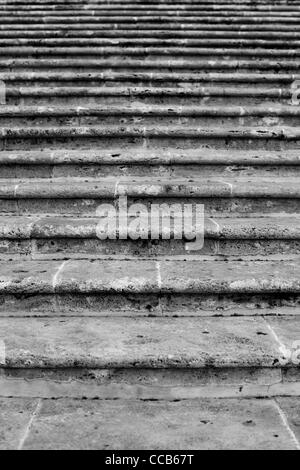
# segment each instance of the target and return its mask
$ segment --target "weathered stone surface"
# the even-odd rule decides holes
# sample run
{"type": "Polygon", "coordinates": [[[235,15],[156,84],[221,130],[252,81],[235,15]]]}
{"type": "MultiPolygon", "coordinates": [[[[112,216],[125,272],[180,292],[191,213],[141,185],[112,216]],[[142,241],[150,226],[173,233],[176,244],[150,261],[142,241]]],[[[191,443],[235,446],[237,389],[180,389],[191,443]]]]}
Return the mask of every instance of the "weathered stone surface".
{"type": "Polygon", "coordinates": [[[295,436],[299,443],[299,449],[300,447],[300,411],[299,402],[300,398],[296,397],[290,398],[287,397],[283,398],[277,398],[277,401],[280,407],[287,418],[289,426],[290,426],[295,436]]]}
{"type": "Polygon", "coordinates": [[[113,199],[121,196],[140,197],[144,199],[152,197],[171,198],[229,198],[233,197],[240,198],[300,198],[298,178],[292,177],[279,178],[275,176],[271,179],[262,177],[237,179],[230,177],[202,178],[193,179],[184,177],[170,182],[167,178],[159,178],[154,181],[148,178],[142,177],[131,178],[126,177],[116,178],[42,178],[34,181],[30,178],[26,180],[4,180],[1,187],[0,198],[5,199],[40,199],[48,198],[59,199],[76,199],[109,198],[113,199]]]}
{"type": "MultiPolygon", "coordinates": [[[[234,141],[239,139],[261,141],[265,144],[267,139],[278,140],[296,140],[300,138],[300,131],[295,127],[291,126],[255,127],[251,126],[237,127],[223,127],[215,128],[214,126],[206,127],[197,127],[172,125],[156,126],[122,126],[112,125],[103,126],[83,126],[79,127],[69,126],[59,126],[39,127],[35,126],[31,127],[25,125],[17,127],[1,127],[0,138],[5,139],[27,139],[31,138],[35,139],[92,138],[123,138],[127,137],[144,138],[196,139],[201,140],[205,145],[205,139],[212,141],[215,139],[231,139],[234,141]]],[[[10,147],[6,144],[5,149],[10,151],[10,147]]],[[[223,142],[219,148],[224,148],[223,142]]],[[[242,150],[250,147],[246,146],[242,150]]]]}
{"type": "Polygon", "coordinates": [[[274,332],[273,336],[277,338],[277,341],[280,347],[282,357],[288,366],[299,367],[300,363],[300,317],[296,316],[294,317],[276,318],[268,318],[268,323],[273,331],[274,332]]]}
{"type": "Polygon", "coordinates": [[[155,262],[144,260],[141,264],[134,261],[125,261],[127,262],[117,261],[86,261],[81,265],[81,261],[71,261],[65,264],[57,277],[56,292],[95,292],[99,291],[106,292],[131,292],[129,293],[141,292],[146,293],[158,291],[157,268],[155,262]]]}
{"type": "Polygon", "coordinates": [[[178,6],[169,0],[155,5],[126,0],[122,6],[101,0],[82,8],[81,0],[72,2],[44,0],[42,4],[7,2],[0,7],[0,80],[6,85],[5,100],[0,108],[0,260],[0,397],[25,397],[29,400],[0,400],[0,448],[67,448],[132,449],[140,448],[203,449],[299,449],[297,400],[239,400],[248,397],[300,396],[297,347],[300,339],[299,274],[300,233],[298,216],[300,196],[299,107],[294,105],[295,81],[300,80],[299,1],[286,4],[264,0],[255,6],[250,0],[201,4],[184,0],[178,6]],[[107,243],[97,240],[97,209],[100,203],[115,203],[120,194],[149,207],[154,202],[204,203],[206,212],[205,242],[202,254],[186,252],[185,239],[154,243],[117,240],[107,243]],[[79,401],[85,396],[99,401],[79,401]],[[63,401],[42,401],[54,397],[63,401]]]}
{"type": "Polygon", "coordinates": [[[215,262],[187,261],[184,264],[177,261],[166,261],[160,263],[161,281],[161,288],[163,292],[195,292],[209,292],[213,293],[218,292],[239,292],[250,293],[259,292],[297,291],[297,281],[288,280],[291,273],[296,274],[298,269],[297,265],[288,261],[284,263],[268,261],[263,263],[258,261],[228,262],[219,263],[215,262]]]}
{"type": "Polygon", "coordinates": [[[0,398],[0,450],[16,450],[22,441],[27,431],[30,420],[37,407],[38,400],[34,399],[4,399],[0,398]]]}
{"type": "Polygon", "coordinates": [[[268,400],[202,400],[182,401],[177,403],[164,401],[150,402],[129,400],[123,401],[80,401],[76,400],[44,401],[41,411],[34,422],[29,436],[25,443],[24,449],[101,449],[105,450],[156,449],[192,450],[203,449],[275,449],[296,449],[295,444],[283,424],[274,404],[268,400]]]}
{"type": "Polygon", "coordinates": [[[53,293],[55,286],[55,275],[62,263],[54,261],[46,266],[43,262],[36,262],[30,262],[27,266],[26,263],[8,263],[1,267],[0,282],[0,290],[2,294],[11,292],[12,293],[53,293]]]}
{"type": "Polygon", "coordinates": [[[118,106],[88,107],[70,107],[28,106],[25,107],[5,106],[0,107],[0,117],[42,117],[65,116],[63,117],[80,116],[151,116],[163,117],[170,116],[195,117],[200,116],[223,117],[244,116],[262,116],[266,117],[283,116],[299,116],[300,112],[298,107],[285,105],[275,106],[229,106],[225,107],[217,106],[183,106],[171,108],[163,105],[137,105],[118,106]]]}
{"type": "MultiPolygon", "coordinates": [[[[76,150],[70,149],[52,151],[47,148],[41,151],[20,151],[0,152],[0,164],[22,164],[26,165],[35,164],[78,164],[82,163],[89,164],[132,164],[145,163],[150,166],[162,164],[182,164],[183,168],[187,164],[206,164],[247,165],[300,165],[300,153],[296,150],[287,150],[283,152],[277,151],[270,152],[265,150],[255,151],[246,150],[242,152],[233,149],[229,150],[194,149],[190,148],[182,150],[165,148],[161,149],[148,149],[143,147],[133,146],[129,146],[125,149],[118,147],[113,147],[101,150],[93,149],[86,149],[76,150]]],[[[109,91],[112,87],[107,87],[104,89],[109,91]]],[[[155,92],[161,88],[153,88],[155,92]]]]}
{"type": "MultiPolygon", "coordinates": [[[[206,218],[204,228],[206,237],[215,239],[246,240],[300,240],[300,219],[296,214],[294,217],[288,216],[276,216],[254,217],[206,218]]],[[[54,217],[48,216],[46,217],[29,215],[31,216],[0,216],[0,237],[4,239],[23,239],[36,238],[40,239],[49,238],[97,238],[97,233],[96,229],[99,222],[99,218],[93,217],[77,218],[79,217],[54,217]]]]}
{"type": "Polygon", "coordinates": [[[148,260],[84,260],[50,261],[46,263],[39,261],[30,261],[22,263],[11,262],[0,270],[0,293],[15,294],[24,292],[31,293],[87,293],[146,293],[203,294],[243,294],[292,293],[297,294],[300,290],[299,277],[298,273],[299,265],[297,258],[293,260],[287,259],[283,265],[282,261],[241,261],[191,260],[164,261],[158,262],[148,260]]]}
{"type": "Polygon", "coordinates": [[[0,397],[17,397],[66,398],[133,399],[156,400],[177,400],[203,398],[227,398],[272,397],[289,393],[295,395],[297,389],[299,394],[299,382],[282,382],[282,370],[272,368],[238,368],[234,367],[229,369],[225,368],[175,369],[142,369],[138,368],[120,369],[82,369],[78,368],[68,369],[0,369],[0,397]]]}
{"type": "Polygon", "coordinates": [[[182,319],[176,318],[99,318],[40,319],[30,318],[0,318],[1,337],[5,345],[5,357],[4,366],[9,367],[84,367],[99,368],[128,367],[171,368],[233,367],[268,367],[279,366],[280,351],[278,345],[262,319],[248,318],[239,319],[223,318],[206,319],[186,318],[182,319]]]}

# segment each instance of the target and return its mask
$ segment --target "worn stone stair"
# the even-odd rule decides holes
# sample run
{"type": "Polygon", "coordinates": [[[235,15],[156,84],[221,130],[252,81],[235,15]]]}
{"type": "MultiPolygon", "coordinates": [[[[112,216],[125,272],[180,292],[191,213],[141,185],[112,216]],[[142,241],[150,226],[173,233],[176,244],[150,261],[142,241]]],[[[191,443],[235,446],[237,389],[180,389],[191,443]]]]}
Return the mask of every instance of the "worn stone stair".
{"type": "Polygon", "coordinates": [[[297,103],[297,83],[300,79],[300,1],[270,0],[255,2],[248,0],[148,0],[0,0],[0,287],[0,423],[0,448],[39,449],[203,449],[300,449],[299,419],[300,305],[300,184],[300,107],[297,103]],[[99,205],[116,207],[120,196],[151,209],[152,204],[205,205],[204,245],[192,250],[189,235],[182,228],[161,225],[154,240],[149,230],[134,239],[122,237],[123,225],[111,239],[99,239],[99,205]]]}

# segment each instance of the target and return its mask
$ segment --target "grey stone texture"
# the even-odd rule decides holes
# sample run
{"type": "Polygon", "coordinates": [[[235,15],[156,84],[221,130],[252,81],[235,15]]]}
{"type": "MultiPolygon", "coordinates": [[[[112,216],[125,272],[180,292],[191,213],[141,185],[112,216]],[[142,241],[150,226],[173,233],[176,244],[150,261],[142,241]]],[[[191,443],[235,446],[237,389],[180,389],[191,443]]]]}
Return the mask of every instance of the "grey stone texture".
{"type": "Polygon", "coordinates": [[[300,3],[274,0],[200,2],[193,0],[146,2],[127,0],[118,3],[53,0],[21,2],[9,1],[0,3],[0,82],[4,88],[0,109],[0,449],[300,449],[299,420],[300,275],[299,266],[300,244],[299,204],[300,136],[297,81],[300,77],[300,3]],[[100,240],[97,234],[99,204],[117,204],[121,195],[150,209],[152,204],[203,204],[205,208],[204,246],[192,252],[182,228],[173,228],[167,240],[167,227],[160,227],[157,238],[123,240],[118,229],[114,239],[100,240]]]}

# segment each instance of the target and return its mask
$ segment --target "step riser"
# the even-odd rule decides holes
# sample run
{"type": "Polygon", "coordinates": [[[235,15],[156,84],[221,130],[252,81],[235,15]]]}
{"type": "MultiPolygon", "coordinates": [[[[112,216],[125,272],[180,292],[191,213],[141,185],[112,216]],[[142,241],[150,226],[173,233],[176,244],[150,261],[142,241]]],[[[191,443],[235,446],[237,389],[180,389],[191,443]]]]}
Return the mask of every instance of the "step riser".
{"type": "MultiPolygon", "coordinates": [[[[57,78],[46,77],[27,79],[21,75],[16,78],[9,78],[6,73],[0,80],[5,82],[7,88],[26,87],[107,87],[134,87],[163,88],[175,88],[173,87],[188,88],[191,86],[215,87],[217,86],[221,88],[234,86],[240,89],[246,89],[253,86],[254,81],[246,78],[241,81],[235,79],[234,74],[231,81],[222,79],[222,77],[217,79],[209,76],[196,78],[189,78],[187,74],[183,74],[176,79],[170,75],[166,78],[162,77],[161,79],[153,80],[151,78],[141,77],[140,73],[129,77],[109,77],[101,78],[101,76],[95,78],[89,77],[74,76],[69,78],[61,76],[57,78]]],[[[289,79],[280,79],[280,75],[277,79],[268,80],[261,73],[261,79],[254,80],[259,89],[264,88],[267,90],[273,89],[274,91],[282,89],[285,97],[286,92],[290,96],[291,85],[295,81],[292,77],[289,79]]]]}
{"type": "Polygon", "coordinates": [[[239,11],[277,11],[283,12],[288,11],[295,11],[299,9],[299,3],[292,4],[287,2],[284,4],[271,3],[265,4],[251,4],[251,2],[239,4],[235,2],[224,3],[220,2],[216,4],[212,1],[208,3],[205,2],[201,4],[194,2],[182,2],[177,1],[173,3],[169,2],[136,2],[132,1],[127,3],[122,1],[114,2],[83,2],[79,3],[75,2],[59,3],[53,1],[49,4],[41,3],[39,4],[33,3],[26,5],[23,3],[10,3],[0,4],[0,10],[8,11],[11,10],[31,12],[37,10],[43,12],[51,11],[58,12],[62,10],[77,10],[84,13],[86,10],[99,11],[111,11],[123,9],[130,9],[143,10],[147,12],[150,7],[152,10],[183,11],[195,10],[224,11],[228,10],[232,12],[239,11]]]}
{"type": "Polygon", "coordinates": [[[8,179],[13,178],[21,179],[28,178],[48,178],[71,177],[93,177],[97,178],[104,177],[144,177],[146,173],[147,177],[162,178],[195,178],[221,176],[228,177],[245,177],[249,176],[268,177],[274,176],[283,177],[296,177],[300,176],[300,166],[292,165],[286,166],[282,165],[278,166],[274,165],[260,165],[256,166],[248,165],[170,165],[170,166],[142,164],[134,166],[129,164],[111,165],[100,164],[64,165],[4,165],[0,163],[0,178],[8,179]]]}
{"type": "Polygon", "coordinates": [[[295,127],[299,126],[300,120],[300,114],[298,117],[288,116],[284,117],[276,116],[265,117],[257,116],[243,116],[231,117],[223,116],[183,117],[171,117],[160,115],[155,116],[153,111],[153,117],[136,115],[112,116],[89,116],[71,117],[67,116],[61,117],[53,117],[49,116],[41,117],[2,117],[0,113],[0,127],[9,128],[18,127],[23,128],[28,127],[37,127],[42,128],[63,126],[64,127],[96,126],[99,127],[104,125],[111,126],[143,126],[152,128],[162,126],[182,126],[182,130],[196,127],[214,129],[222,127],[228,128],[241,127],[269,127],[267,128],[290,126],[295,127]]]}
{"type": "Polygon", "coordinates": [[[300,60],[298,56],[285,57],[279,56],[269,57],[263,56],[259,57],[249,56],[232,56],[224,54],[217,57],[212,61],[212,52],[205,55],[195,55],[182,57],[169,54],[159,56],[154,54],[142,55],[140,57],[129,54],[112,54],[105,56],[91,54],[87,55],[80,55],[77,51],[76,55],[70,55],[67,59],[64,53],[53,57],[41,54],[37,57],[26,53],[25,57],[18,57],[8,58],[3,55],[0,59],[0,69],[3,74],[12,71],[20,73],[21,71],[28,72],[39,72],[48,71],[59,72],[81,72],[85,73],[100,72],[109,74],[113,71],[120,73],[136,73],[136,71],[151,73],[173,72],[188,73],[206,73],[209,71],[217,73],[225,73],[230,74],[232,69],[234,72],[245,73],[245,70],[251,70],[251,74],[262,73],[269,73],[282,72],[292,74],[292,70],[299,74],[300,64],[300,60]]]}
{"type": "Polygon", "coordinates": [[[121,72],[117,70],[111,70],[107,73],[97,72],[92,73],[88,72],[79,72],[75,66],[64,73],[56,70],[35,70],[25,73],[16,70],[3,72],[1,73],[0,78],[6,85],[8,89],[12,87],[15,82],[20,82],[30,88],[37,85],[42,86],[43,82],[54,82],[53,87],[56,88],[55,82],[58,86],[67,81],[75,84],[79,81],[85,81],[87,85],[96,82],[103,83],[103,86],[115,86],[114,83],[122,87],[122,82],[145,82],[148,86],[165,88],[167,83],[173,83],[175,87],[193,88],[201,86],[218,86],[230,88],[238,86],[244,88],[264,87],[276,89],[279,88],[290,91],[291,87],[295,80],[300,80],[300,74],[284,73],[271,73],[267,72],[259,73],[252,72],[242,73],[237,72],[233,74],[229,71],[220,73],[212,71],[208,74],[200,70],[194,73],[185,73],[179,70],[170,72],[153,71],[142,70],[138,73],[134,73],[130,71],[125,72],[121,72]]]}
{"type": "Polygon", "coordinates": [[[240,315],[247,316],[287,315],[299,315],[300,301],[299,296],[291,294],[275,294],[269,295],[257,294],[223,295],[195,294],[181,295],[177,294],[167,295],[145,294],[124,294],[105,293],[100,294],[36,295],[0,295],[0,317],[14,316],[29,317],[41,316],[52,317],[69,317],[87,316],[104,317],[115,315],[133,317],[145,316],[150,317],[157,316],[196,317],[213,316],[220,317],[224,316],[233,317],[240,315]]]}
{"type": "MultiPolygon", "coordinates": [[[[157,5],[161,4],[161,0],[151,0],[150,3],[146,0],[136,0],[136,2],[132,2],[132,0],[128,0],[120,2],[120,0],[89,0],[89,5],[104,5],[108,6],[118,4],[118,5],[122,4],[133,4],[137,3],[141,5],[145,5],[146,7],[150,4],[153,4],[157,5]]],[[[249,5],[253,6],[253,2],[250,0],[218,0],[216,3],[212,0],[203,0],[203,4],[208,5],[219,6],[231,4],[229,5],[249,5]]],[[[5,8],[8,5],[12,6],[21,5],[25,5],[27,8],[29,3],[24,0],[2,0],[0,5],[5,5],[5,8]]],[[[41,0],[40,4],[44,6],[53,5],[53,4],[60,7],[63,3],[64,5],[66,0],[41,0]]],[[[198,5],[198,0],[180,0],[180,3],[176,0],[175,4],[183,5],[188,4],[186,5],[194,4],[198,5]]],[[[273,0],[273,4],[281,6],[284,5],[290,5],[290,0],[273,0]]],[[[83,0],[72,0],[68,2],[68,5],[83,5],[83,0]]],[[[164,5],[173,5],[173,1],[169,0],[164,0],[164,5]]],[[[262,0],[259,5],[269,5],[269,0],[262,0]]],[[[299,0],[295,0],[292,5],[299,5],[299,0]]],[[[36,4],[30,1],[29,5],[36,4]]]]}
{"type": "MultiPolygon", "coordinates": [[[[53,150],[70,149],[92,149],[90,148],[104,149],[108,147],[119,147],[123,149],[127,146],[135,146],[140,147],[144,146],[145,149],[182,148],[190,148],[194,149],[205,148],[211,149],[262,150],[271,150],[282,151],[290,149],[298,149],[300,144],[300,139],[268,138],[261,137],[257,139],[254,135],[252,139],[246,138],[237,138],[229,136],[226,138],[207,137],[201,136],[192,138],[188,135],[185,137],[176,137],[175,133],[170,133],[169,137],[154,137],[150,136],[146,138],[136,137],[138,133],[127,132],[128,137],[122,136],[116,131],[110,133],[111,137],[71,137],[59,137],[54,134],[50,130],[47,136],[22,137],[22,134],[18,137],[8,137],[0,139],[0,150],[6,150],[10,151],[17,150],[40,150],[46,147],[53,150]]],[[[142,135],[142,131],[138,132],[142,135]]]]}
{"type": "Polygon", "coordinates": [[[246,46],[242,47],[228,44],[221,45],[213,44],[205,44],[201,46],[190,47],[185,45],[176,46],[173,42],[169,45],[135,45],[131,46],[125,45],[117,45],[93,46],[90,44],[84,45],[78,44],[74,46],[65,46],[51,45],[51,47],[41,44],[40,47],[26,46],[21,45],[17,46],[8,46],[0,44],[0,56],[2,60],[7,57],[16,59],[21,58],[38,58],[44,60],[70,58],[85,59],[90,60],[99,58],[108,58],[111,60],[116,60],[120,57],[123,59],[129,58],[142,60],[146,59],[164,61],[166,57],[170,60],[203,60],[209,60],[214,56],[215,60],[223,60],[227,58],[231,60],[275,60],[280,57],[284,60],[292,59],[299,60],[300,52],[299,45],[294,47],[289,44],[285,44],[283,48],[273,47],[246,46]]]}
{"type": "MultiPolygon", "coordinates": [[[[252,198],[192,198],[176,197],[178,198],[166,198],[128,199],[129,203],[138,203],[145,204],[150,209],[152,204],[161,204],[165,203],[172,204],[180,203],[191,204],[204,204],[206,213],[213,215],[251,214],[255,215],[281,213],[294,214],[300,212],[300,199],[252,198]]],[[[97,209],[100,204],[112,204],[112,199],[95,199],[91,198],[73,199],[33,199],[0,199],[0,214],[22,215],[39,214],[68,215],[75,215],[95,217],[97,209]]]]}
{"type": "Polygon", "coordinates": [[[243,2],[239,4],[235,2],[221,3],[223,2],[216,3],[212,1],[208,3],[186,2],[150,2],[125,2],[120,1],[116,2],[83,2],[79,3],[75,2],[59,3],[53,1],[48,4],[42,3],[38,4],[32,3],[27,5],[18,3],[10,3],[0,4],[0,10],[8,11],[11,10],[31,12],[37,10],[43,12],[51,11],[58,12],[62,10],[77,10],[84,13],[86,10],[99,11],[111,11],[123,9],[128,9],[143,10],[147,12],[149,8],[156,10],[178,11],[201,10],[217,12],[218,10],[236,12],[243,11],[277,11],[281,12],[290,11],[295,11],[299,9],[299,4],[293,4],[286,2],[285,4],[269,3],[254,4],[243,2]]]}
{"type": "Polygon", "coordinates": [[[173,32],[182,31],[218,32],[222,33],[227,32],[253,32],[263,33],[267,32],[274,33],[278,31],[280,33],[294,33],[299,30],[299,21],[288,24],[281,23],[280,25],[273,25],[274,19],[271,19],[270,23],[260,23],[256,25],[252,23],[241,24],[241,23],[224,24],[223,19],[220,23],[208,22],[204,20],[200,23],[194,23],[190,21],[184,23],[176,22],[170,22],[166,24],[157,21],[152,23],[138,21],[137,23],[116,21],[112,21],[97,23],[91,23],[87,21],[77,24],[65,24],[64,22],[52,24],[50,23],[40,24],[24,23],[9,23],[0,25],[0,31],[27,31],[32,32],[43,31],[68,31],[83,31],[81,30],[92,31],[137,31],[141,32],[148,31],[155,32],[156,30],[172,34],[173,32]]]}
{"type": "MultiPolygon", "coordinates": [[[[59,73],[100,73],[107,74],[116,72],[126,74],[135,74],[155,72],[188,74],[191,73],[224,73],[228,74],[237,72],[245,74],[251,74],[253,73],[263,75],[267,73],[274,74],[282,72],[284,70],[290,74],[299,75],[300,69],[300,62],[297,63],[291,59],[286,66],[281,65],[282,60],[274,61],[270,64],[266,61],[245,61],[239,65],[234,62],[224,62],[219,66],[217,62],[213,62],[196,65],[201,60],[193,61],[186,65],[182,65],[179,61],[168,66],[166,60],[160,61],[153,63],[149,61],[139,61],[137,65],[127,63],[121,64],[120,57],[110,65],[101,65],[100,60],[97,65],[90,66],[89,64],[84,66],[84,61],[66,66],[63,65],[63,59],[59,63],[51,62],[44,64],[37,59],[35,63],[31,65],[24,65],[15,61],[11,63],[0,63],[0,74],[14,72],[20,73],[39,72],[37,73],[48,71],[59,73]]],[[[265,82],[264,77],[257,83],[265,82]]],[[[228,83],[228,80],[221,83],[228,83]]],[[[234,78],[231,84],[235,82],[234,78]]],[[[31,81],[30,86],[33,86],[31,81]]],[[[212,82],[211,79],[208,83],[212,82]]],[[[251,83],[250,81],[245,83],[251,83]]],[[[166,87],[166,83],[163,83],[166,87]]]]}
{"type": "MultiPolygon", "coordinates": [[[[56,39],[55,36],[50,38],[22,39],[19,34],[14,39],[2,39],[4,34],[0,34],[0,48],[7,47],[16,51],[22,51],[26,48],[32,47],[43,51],[43,48],[52,48],[56,47],[65,48],[65,47],[86,49],[87,47],[100,48],[122,48],[127,47],[138,49],[142,47],[145,48],[179,48],[183,48],[183,52],[190,49],[205,48],[216,48],[235,49],[239,52],[244,53],[244,49],[254,48],[253,54],[257,53],[257,48],[266,52],[271,48],[274,52],[279,53],[281,49],[291,52],[300,47],[300,41],[289,38],[269,40],[251,39],[241,39],[240,35],[235,38],[202,38],[189,39],[185,37],[184,39],[175,38],[169,39],[164,38],[160,39],[160,34],[157,38],[135,37],[130,39],[130,37],[111,39],[103,37],[81,37],[81,33],[74,38],[70,37],[64,38],[63,36],[56,39]]],[[[1,53],[6,53],[2,48],[1,53]]],[[[50,53],[55,53],[55,50],[50,53]]],[[[217,51],[211,50],[215,53],[217,51]]]]}
{"type": "Polygon", "coordinates": [[[292,43],[299,44],[299,34],[291,31],[258,31],[234,30],[230,31],[204,30],[193,31],[187,30],[157,30],[153,31],[145,30],[126,29],[122,30],[95,29],[69,30],[65,31],[60,29],[56,30],[17,30],[13,28],[1,29],[0,32],[1,44],[7,42],[12,46],[24,41],[33,41],[38,44],[45,39],[52,41],[63,41],[61,42],[71,41],[73,45],[78,45],[81,38],[85,41],[97,41],[97,45],[102,40],[109,41],[110,38],[115,41],[124,40],[124,38],[134,44],[141,41],[169,41],[173,45],[175,40],[200,42],[206,45],[211,41],[215,42],[222,41],[226,46],[232,42],[239,44],[244,41],[257,42],[271,41],[274,45],[279,43],[283,47],[287,47],[287,44],[292,43]]]}
{"type": "Polygon", "coordinates": [[[7,27],[12,24],[26,29],[27,25],[40,27],[41,26],[46,27],[50,26],[59,28],[62,24],[66,28],[76,23],[82,27],[86,24],[93,25],[121,24],[131,26],[140,23],[151,27],[154,23],[163,26],[169,25],[178,27],[185,25],[198,27],[208,25],[218,26],[222,28],[229,25],[257,26],[272,26],[275,22],[277,27],[294,25],[298,26],[300,21],[298,16],[291,16],[287,17],[283,16],[256,16],[252,17],[244,16],[235,16],[229,17],[217,15],[179,15],[181,16],[159,14],[157,15],[140,15],[133,17],[132,15],[126,16],[115,15],[103,16],[100,19],[95,16],[75,16],[71,18],[68,16],[44,16],[44,18],[31,16],[21,16],[20,18],[6,15],[1,17],[1,24],[7,27]]]}
{"type": "Polygon", "coordinates": [[[142,22],[153,22],[172,23],[183,22],[200,23],[207,20],[210,23],[220,24],[223,20],[225,24],[253,24],[254,20],[259,24],[265,23],[269,24],[272,18],[276,24],[284,24],[297,23],[299,20],[299,11],[281,12],[272,11],[268,12],[219,12],[201,11],[193,10],[179,13],[172,11],[167,12],[163,11],[148,10],[147,12],[121,9],[113,12],[92,12],[94,11],[78,12],[77,10],[63,11],[55,13],[51,12],[46,12],[42,13],[37,11],[33,12],[4,12],[0,10],[0,18],[2,24],[44,24],[53,24],[57,23],[70,24],[70,16],[74,15],[74,22],[83,23],[87,22],[92,23],[104,23],[118,21],[135,24],[139,19],[142,22]]]}
{"type": "Polygon", "coordinates": [[[276,258],[282,256],[291,258],[300,255],[300,240],[218,240],[206,239],[204,246],[200,251],[187,252],[185,240],[150,241],[145,240],[131,241],[111,240],[103,241],[92,239],[54,239],[44,240],[40,239],[24,240],[16,240],[0,239],[0,260],[47,260],[84,259],[121,258],[163,258],[186,257],[198,255],[205,257],[243,257],[247,256],[256,259],[261,257],[276,258]]]}
{"type": "Polygon", "coordinates": [[[12,24],[26,29],[26,25],[35,26],[56,26],[59,28],[62,24],[67,29],[69,25],[78,24],[82,27],[86,24],[93,25],[121,24],[131,26],[140,23],[151,27],[153,24],[164,25],[169,25],[178,27],[187,25],[199,28],[199,25],[210,25],[222,27],[230,25],[237,25],[252,26],[256,25],[263,26],[271,26],[275,22],[277,27],[294,25],[299,26],[299,18],[296,14],[296,17],[260,16],[251,17],[241,16],[226,17],[210,15],[201,16],[197,15],[183,15],[179,16],[169,15],[161,15],[159,14],[150,16],[146,15],[133,16],[115,15],[104,16],[100,18],[92,16],[75,16],[71,18],[68,16],[45,16],[44,18],[38,17],[24,16],[20,17],[6,16],[1,16],[1,24],[7,26],[12,24]]]}
{"type": "Polygon", "coordinates": [[[217,19],[224,17],[228,19],[243,18],[250,19],[254,17],[262,18],[277,17],[282,19],[286,18],[290,19],[299,16],[299,7],[287,9],[275,10],[271,8],[266,10],[260,9],[245,10],[225,9],[220,9],[216,10],[199,6],[191,6],[187,8],[169,7],[154,7],[150,4],[147,9],[132,5],[130,6],[124,6],[100,8],[97,5],[96,8],[91,7],[84,9],[73,7],[69,8],[66,4],[63,8],[55,11],[42,8],[33,8],[25,10],[20,8],[8,9],[0,8],[0,17],[8,18],[8,14],[12,18],[28,19],[31,18],[43,20],[46,16],[47,20],[62,18],[69,19],[71,14],[77,19],[79,18],[84,20],[85,17],[102,19],[108,17],[122,16],[124,18],[132,18],[133,20],[138,17],[165,17],[165,16],[173,18],[192,17],[198,18],[205,17],[213,17],[217,19]]]}
{"type": "Polygon", "coordinates": [[[236,368],[212,370],[202,369],[191,370],[187,369],[152,370],[146,369],[122,369],[117,371],[109,368],[102,370],[80,369],[29,370],[23,369],[17,370],[7,369],[0,369],[0,397],[41,397],[50,399],[57,398],[97,398],[105,400],[119,399],[168,400],[174,401],[183,399],[225,397],[229,398],[240,397],[249,397],[260,398],[282,396],[299,396],[299,383],[295,382],[296,376],[299,381],[299,372],[295,369],[285,370],[265,368],[257,368],[256,371],[236,368]]]}
{"type": "Polygon", "coordinates": [[[10,10],[6,10],[0,9],[0,17],[7,19],[8,17],[21,20],[33,18],[42,22],[45,17],[49,21],[59,19],[64,19],[68,20],[72,14],[77,19],[84,21],[86,17],[100,20],[113,17],[122,17],[124,19],[128,18],[134,20],[139,17],[147,18],[148,17],[163,17],[183,19],[191,17],[192,19],[206,17],[214,18],[218,20],[223,17],[227,20],[234,19],[247,19],[258,18],[262,20],[266,18],[275,17],[282,20],[286,19],[290,20],[299,16],[299,9],[295,8],[294,9],[277,11],[273,9],[267,10],[236,10],[215,10],[207,8],[191,7],[189,9],[171,8],[166,9],[154,8],[150,4],[147,10],[134,6],[126,7],[100,9],[91,7],[84,10],[76,8],[63,8],[60,10],[54,11],[43,9],[33,9],[25,11],[20,9],[10,10]]]}
{"type": "Polygon", "coordinates": [[[38,5],[33,3],[26,6],[21,4],[8,4],[6,5],[0,4],[0,12],[12,12],[24,14],[62,14],[62,12],[68,13],[75,11],[79,14],[87,14],[91,15],[93,11],[99,14],[103,12],[128,11],[136,11],[148,13],[149,9],[155,12],[164,12],[169,13],[174,11],[180,13],[193,11],[215,13],[230,12],[230,14],[257,13],[262,14],[270,12],[285,14],[290,14],[287,12],[294,12],[299,11],[299,5],[286,4],[286,5],[254,5],[220,4],[216,5],[212,2],[209,4],[186,3],[176,2],[174,4],[148,3],[132,2],[124,4],[120,1],[116,3],[90,3],[92,2],[78,4],[74,3],[60,4],[53,2],[47,5],[43,4],[38,5]]]}
{"type": "Polygon", "coordinates": [[[291,103],[291,97],[284,98],[256,97],[247,96],[243,97],[234,97],[228,96],[224,97],[206,96],[192,97],[162,96],[127,96],[105,97],[101,96],[91,97],[54,96],[44,97],[28,96],[19,98],[7,96],[5,105],[12,106],[67,106],[71,107],[80,106],[87,107],[85,106],[106,105],[115,105],[124,106],[130,103],[135,104],[157,104],[174,106],[195,105],[213,105],[236,106],[258,105],[263,104],[267,105],[282,104],[286,105],[291,103]]]}
{"type": "Polygon", "coordinates": [[[116,61],[120,60],[161,61],[175,61],[179,59],[187,61],[210,61],[213,55],[217,63],[218,59],[223,60],[227,58],[231,61],[235,60],[242,61],[248,61],[291,60],[295,59],[299,66],[300,48],[280,49],[264,49],[221,48],[212,47],[210,48],[200,48],[192,47],[188,48],[154,47],[141,47],[137,48],[133,47],[116,47],[112,48],[108,47],[96,48],[97,47],[63,48],[54,47],[48,48],[25,48],[20,47],[16,48],[5,47],[0,45],[0,57],[2,61],[8,57],[18,60],[23,59],[33,59],[48,60],[52,58],[55,60],[64,60],[67,55],[69,59],[75,58],[83,61],[96,60],[103,60],[107,59],[116,61]]]}

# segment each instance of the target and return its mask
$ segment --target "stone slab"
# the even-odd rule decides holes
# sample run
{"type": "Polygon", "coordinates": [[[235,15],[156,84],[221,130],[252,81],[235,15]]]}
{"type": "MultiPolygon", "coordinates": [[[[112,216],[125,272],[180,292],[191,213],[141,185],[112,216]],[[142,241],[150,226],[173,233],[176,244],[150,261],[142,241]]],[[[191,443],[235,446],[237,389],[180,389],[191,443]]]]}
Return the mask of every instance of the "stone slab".
{"type": "Polygon", "coordinates": [[[175,402],[158,401],[153,402],[130,400],[120,401],[84,401],[72,400],[44,401],[40,413],[33,423],[30,434],[25,444],[25,449],[67,449],[130,450],[155,450],[172,449],[176,450],[225,449],[262,450],[295,449],[295,445],[283,424],[274,404],[268,400],[211,400],[207,399],[175,402]]]}
{"type": "Polygon", "coordinates": [[[280,349],[262,318],[257,318],[174,318],[115,318],[0,318],[0,336],[3,346],[2,366],[8,368],[65,368],[76,367],[99,368],[146,368],[163,369],[167,368],[190,369],[218,367],[279,367],[280,349]]]}
{"type": "Polygon", "coordinates": [[[300,266],[298,256],[293,260],[289,259],[281,260],[229,260],[219,261],[199,258],[195,259],[181,259],[174,261],[163,261],[114,259],[90,260],[40,261],[8,262],[0,268],[0,293],[4,294],[31,293],[57,294],[70,293],[144,293],[167,294],[171,292],[175,294],[233,294],[242,293],[247,294],[291,293],[296,294],[300,292],[300,266]]]}
{"type": "Polygon", "coordinates": [[[14,450],[18,448],[25,434],[31,418],[37,406],[38,400],[34,399],[6,399],[0,398],[0,450],[14,450]]]}
{"type": "Polygon", "coordinates": [[[294,261],[286,261],[285,263],[273,261],[242,261],[238,262],[234,261],[214,262],[189,261],[185,262],[175,261],[165,261],[160,263],[161,282],[161,291],[171,293],[187,292],[194,293],[199,292],[222,293],[237,292],[252,293],[256,292],[267,293],[283,291],[296,292],[300,286],[296,279],[299,268],[297,257],[294,261]]]}
{"type": "Polygon", "coordinates": [[[278,397],[277,401],[280,407],[285,415],[292,430],[295,436],[299,443],[299,450],[300,448],[300,397],[278,397]]]}

